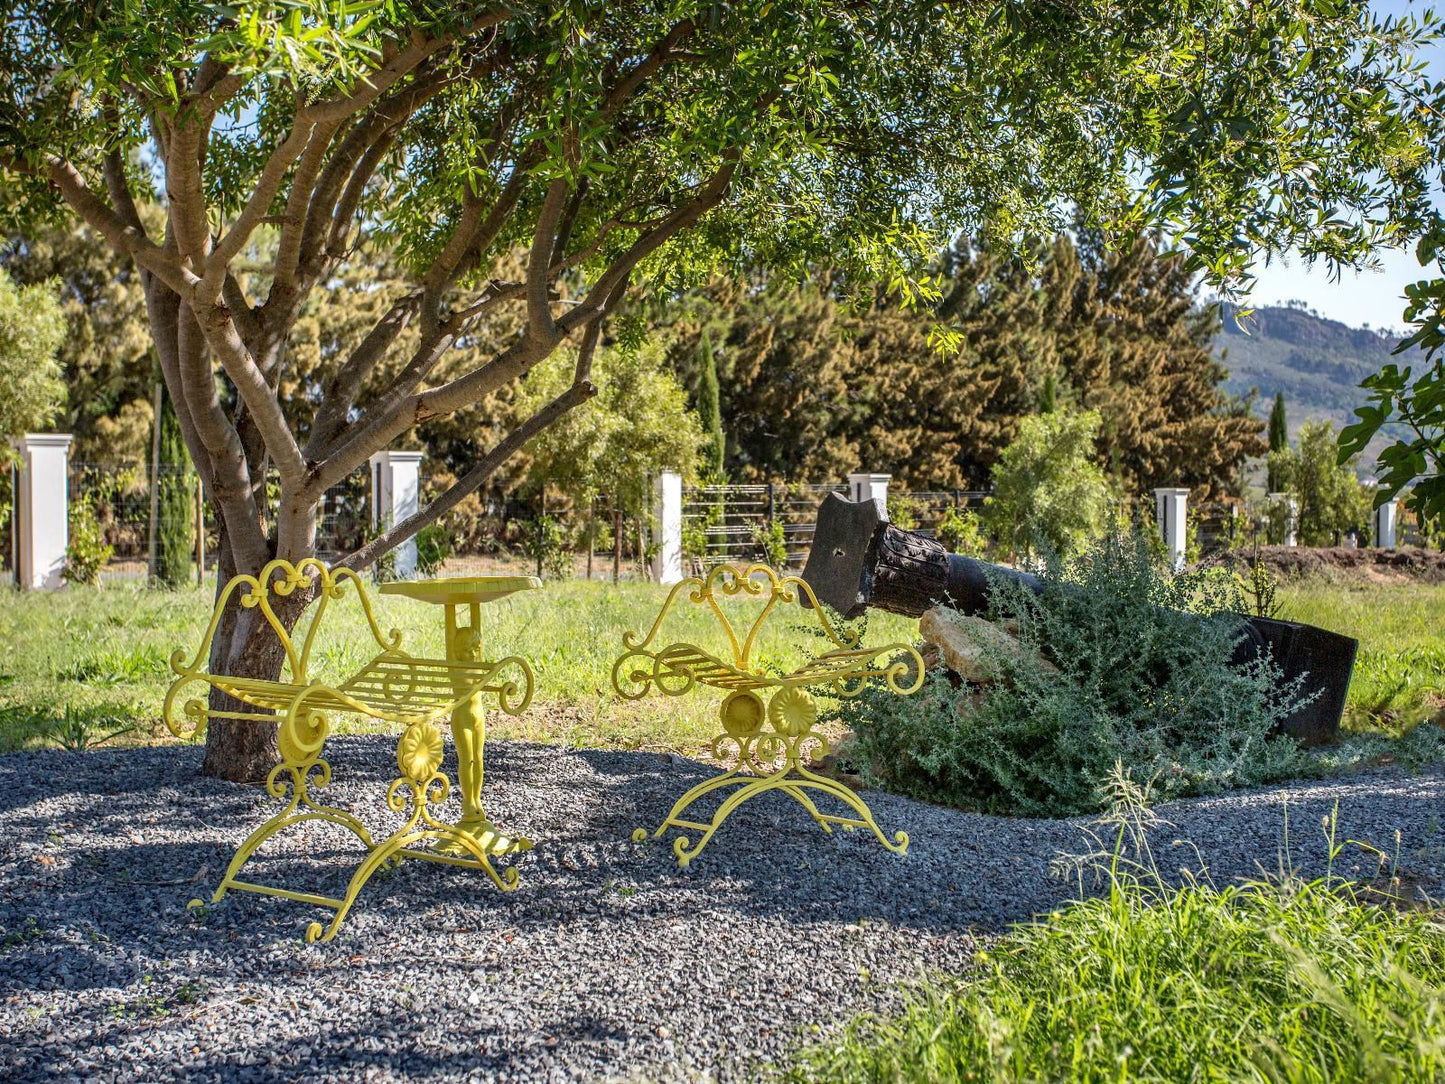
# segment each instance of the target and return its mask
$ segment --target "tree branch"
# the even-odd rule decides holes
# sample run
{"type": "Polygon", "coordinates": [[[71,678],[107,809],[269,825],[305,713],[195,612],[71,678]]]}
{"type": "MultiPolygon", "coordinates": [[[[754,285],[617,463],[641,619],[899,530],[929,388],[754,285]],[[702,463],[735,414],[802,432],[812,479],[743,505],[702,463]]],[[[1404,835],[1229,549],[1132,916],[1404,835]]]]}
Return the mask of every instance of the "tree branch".
{"type": "Polygon", "coordinates": [[[166,250],[156,245],[141,231],[129,225],[96,193],[88,186],[69,162],[56,158],[50,159],[44,171],[30,166],[11,155],[0,152],[0,166],[21,173],[44,178],[57,187],[65,200],[89,225],[106,238],[116,252],[133,259],[141,268],[154,274],[178,294],[187,294],[199,280],[166,250]]]}
{"type": "Polygon", "coordinates": [[[541,344],[556,338],[556,329],[550,307],[551,267],[558,234],[558,228],[568,197],[568,183],[559,177],[550,183],[539,212],[529,260],[526,290],[528,317],[526,335],[531,341],[541,344]]]}
{"type": "MultiPolygon", "coordinates": [[[[228,307],[219,303],[206,306],[197,316],[208,344],[215,353],[261,433],[267,451],[285,482],[297,482],[306,473],[306,466],[296,441],[287,424],[277,396],[241,338],[228,307]]],[[[213,384],[207,372],[206,381],[213,384]]]]}
{"type": "Polygon", "coordinates": [[[574,384],[513,430],[445,493],[417,513],[399,523],[339,562],[338,566],[357,570],[367,567],[391,549],[405,541],[455,507],[466,497],[477,490],[490,476],[533,437],[568,411],[592,398],[598,389],[589,381],[574,384]]]}
{"type": "Polygon", "coordinates": [[[396,300],[327,383],[321,401],[313,418],[310,437],[304,454],[309,462],[322,457],[325,449],[343,429],[349,412],[366,377],[414,317],[422,299],[421,291],[412,291],[396,300]]]}

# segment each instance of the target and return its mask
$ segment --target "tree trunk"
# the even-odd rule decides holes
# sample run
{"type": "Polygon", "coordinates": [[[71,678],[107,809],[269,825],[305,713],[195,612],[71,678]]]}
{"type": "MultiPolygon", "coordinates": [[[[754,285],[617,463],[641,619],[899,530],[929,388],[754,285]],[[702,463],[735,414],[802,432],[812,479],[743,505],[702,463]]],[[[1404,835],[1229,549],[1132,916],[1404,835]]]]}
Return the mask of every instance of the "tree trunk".
{"type": "MultiPolygon", "coordinates": [[[[241,608],[238,595],[232,596],[213,640],[209,661],[210,673],[275,680],[279,678],[286,658],[284,648],[258,608],[241,608]]],[[[202,774],[239,783],[261,782],[280,760],[277,722],[213,717],[209,721],[202,774]]],[[[290,596],[270,595],[273,610],[289,634],[314,596],[314,592],[297,592],[290,596]]],[[[211,712],[238,712],[255,713],[260,710],[212,687],[208,707],[211,712]]],[[[217,595],[237,572],[224,532],[217,560],[217,595]]]]}

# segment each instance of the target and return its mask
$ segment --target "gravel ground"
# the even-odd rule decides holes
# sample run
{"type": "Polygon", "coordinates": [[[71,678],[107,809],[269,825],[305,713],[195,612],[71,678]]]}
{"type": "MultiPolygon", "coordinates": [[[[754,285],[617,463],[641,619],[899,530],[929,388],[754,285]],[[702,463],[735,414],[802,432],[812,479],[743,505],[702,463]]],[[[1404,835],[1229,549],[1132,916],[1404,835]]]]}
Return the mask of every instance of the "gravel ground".
{"type": "MultiPolygon", "coordinates": [[[[301,937],[317,909],[235,892],[198,921],[185,910],[188,899],[209,894],[236,844],[274,805],[261,791],[200,779],[198,748],[16,754],[0,760],[0,1079],[27,1080],[747,1080],[792,1048],[865,1008],[884,1008],[923,967],[965,968],[980,939],[1060,903],[1073,890],[1048,876],[1051,858],[1085,848],[1082,822],[1017,820],[960,813],[878,793],[868,797],[881,825],[910,832],[911,854],[900,860],[857,832],[824,837],[789,799],[775,793],[743,807],[688,871],[677,871],[666,845],[630,843],[632,826],[656,823],[681,790],[711,773],[707,766],[673,756],[497,743],[488,746],[487,809],[501,825],[537,836],[538,849],[517,859],[523,887],[505,896],[474,872],[415,861],[370,882],[334,943],[306,946],[301,937]]],[[[1339,801],[1340,835],[1394,851],[1399,828],[1401,865],[1423,889],[1445,889],[1445,770],[1417,777],[1392,770],[1165,806],[1157,840],[1191,839],[1220,883],[1278,867],[1284,854],[1281,796],[1289,795],[1290,860],[1302,874],[1320,873],[1326,853],[1319,820],[1339,801]]],[[[394,772],[392,741],[361,736],[332,742],[332,800],[383,826],[380,793],[394,772]]],[[[337,892],[357,855],[323,826],[276,841],[263,873],[323,892],[337,892]]],[[[1338,862],[1371,874],[1374,861],[1352,846],[1338,862]]],[[[1160,847],[1165,859],[1197,869],[1194,851],[1160,847]]]]}

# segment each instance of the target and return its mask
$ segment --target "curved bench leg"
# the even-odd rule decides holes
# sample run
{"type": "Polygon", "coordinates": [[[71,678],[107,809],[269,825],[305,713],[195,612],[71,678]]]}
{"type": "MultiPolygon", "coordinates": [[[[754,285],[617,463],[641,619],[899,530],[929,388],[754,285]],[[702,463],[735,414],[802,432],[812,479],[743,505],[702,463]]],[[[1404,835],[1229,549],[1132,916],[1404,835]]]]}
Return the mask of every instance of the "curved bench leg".
{"type": "MultiPolygon", "coordinates": [[[[677,799],[664,819],[652,833],[654,838],[658,838],[670,827],[692,828],[700,830],[702,826],[683,819],[682,815],[694,802],[718,789],[732,785],[744,785],[755,777],[744,775],[741,764],[735,768],[697,784],[677,799]]],[[[633,842],[642,842],[649,834],[647,829],[638,827],[632,834],[633,842]]]]}
{"type": "MultiPolygon", "coordinates": [[[[659,837],[669,828],[701,833],[694,844],[690,835],[679,835],[673,842],[673,851],[680,868],[686,868],[710,841],[727,818],[744,803],[770,790],[780,790],[799,803],[825,832],[831,834],[833,825],[868,829],[888,851],[902,855],[906,853],[909,841],[906,832],[898,831],[891,839],[882,831],[865,802],[855,793],[840,783],[810,771],[802,766],[798,754],[798,746],[808,735],[804,734],[789,738],[783,768],[762,776],[743,775],[741,765],[692,788],[679,799],[654,835],[659,837]],[[685,812],[695,801],[721,788],[734,785],[740,787],[727,797],[707,823],[686,819],[685,812]],[[821,812],[809,791],[829,795],[847,807],[855,816],[839,816],[821,812]]],[[[644,828],[633,832],[634,841],[642,841],[647,834],[644,828]]]]}
{"type": "Polygon", "coordinates": [[[313,922],[306,931],[307,942],[333,939],[364,886],[377,871],[404,858],[413,858],[480,869],[486,873],[501,891],[513,891],[520,885],[520,877],[515,867],[506,867],[499,872],[491,862],[488,852],[468,834],[434,819],[427,808],[433,801],[433,784],[441,784],[440,794],[445,795],[446,779],[438,774],[423,785],[398,778],[389,790],[388,803],[394,809],[404,808],[408,801],[411,809],[406,821],[396,832],[375,846],[354,872],[341,899],[335,902],[335,913],[329,923],[313,922]],[[450,844],[449,851],[414,849],[430,840],[450,844]],[[396,801],[403,787],[411,789],[411,796],[400,803],[396,801]]]}
{"type": "Polygon", "coordinates": [[[832,796],[851,808],[858,815],[855,822],[831,817],[833,823],[839,823],[847,827],[865,827],[871,830],[885,848],[901,855],[906,854],[909,841],[908,833],[898,830],[891,842],[880,828],[866,803],[853,791],[842,784],[812,772],[798,765],[796,770],[803,780],[798,786],[819,790],[832,796]]]}
{"type": "MultiPolygon", "coordinates": [[[[319,773],[318,789],[326,786],[330,778],[330,765],[324,760],[317,758],[301,764],[283,763],[271,771],[266,787],[274,796],[283,797],[289,789],[290,795],[285,806],[246,837],[238,847],[212,897],[212,903],[218,903],[231,888],[253,891],[257,887],[237,880],[237,875],[259,848],[268,840],[294,826],[313,820],[334,824],[351,831],[370,851],[375,845],[369,831],[353,814],[338,808],[312,801],[308,780],[313,769],[319,773]],[[284,772],[292,777],[289,785],[279,779],[284,772]]],[[[310,900],[309,895],[282,889],[267,888],[267,893],[302,900],[310,900]]]]}

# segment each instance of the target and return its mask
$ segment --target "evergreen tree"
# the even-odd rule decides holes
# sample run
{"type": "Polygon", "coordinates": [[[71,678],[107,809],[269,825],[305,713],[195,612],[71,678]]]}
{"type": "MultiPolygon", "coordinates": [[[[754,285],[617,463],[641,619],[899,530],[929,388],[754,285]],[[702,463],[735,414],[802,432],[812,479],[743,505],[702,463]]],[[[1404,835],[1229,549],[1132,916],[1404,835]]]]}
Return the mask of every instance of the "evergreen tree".
{"type": "Polygon", "coordinates": [[[163,395],[160,423],[159,492],[155,570],[158,582],[167,587],[180,587],[188,582],[193,570],[194,528],[193,522],[195,478],[175,411],[168,395],[163,395]]]}
{"type": "MultiPolygon", "coordinates": [[[[1083,406],[1098,410],[1103,419],[1098,451],[1123,495],[1138,497],[1161,485],[1188,487],[1197,499],[1212,500],[1234,488],[1244,458],[1265,453],[1260,426],[1248,400],[1233,400],[1219,389],[1228,372],[1211,351],[1219,320],[1216,308],[1199,306],[1192,272],[1181,255],[1160,250],[1156,239],[1140,235],[1121,248],[1109,249],[1097,232],[1079,229],[1078,275],[1057,309],[1050,309],[1057,322],[1053,330],[1066,375],[1083,406]]],[[[1056,249],[1055,261],[1067,259],[1056,249]]]]}
{"type": "Polygon", "coordinates": [[[1270,452],[1280,452],[1288,450],[1289,445],[1288,441],[1286,411],[1284,397],[1282,392],[1277,392],[1268,422],[1268,440],[1270,452]]]}
{"type": "Polygon", "coordinates": [[[1247,401],[1233,401],[1219,389],[1227,371],[1212,353],[1216,314],[1197,306],[1192,276],[1177,256],[1161,253],[1144,237],[1123,253],[1107,253],[1099,239],[1081,231],[1082,249],[1065,236],[1027,247],[1023,257],[1001,256],[961,240],[944,253],[936,270],[946,282],[936,313],[910,313],[885,294],[861,310],[843,303],[828,279],[796,287],[775,282],[755,290],[713,286],[672,312],[670,359],[684,378],[696,382],[700,337],[727,344],[719,407],[731,441],[729,470],[740,480],[827,480],[864,467],[891,471],[904,488],[986,487],[1000,452],[1016,437],[1021,420],[1053,404],[1076,404],[1101,414],[1096,454],[1123,494],[1135,496],[1161,485],[1188,486],[1206,500],[1233,489],[1245,456],[1264,453],[1261,428],[1247,401]],[[942,321],[958,336],[943,354],[930,341],[930,331],[942,321]]]}
{"type": "Polygon", "coordinates": [[[726,444],[720,410],[720,393],[716,363],[710,334],[705,328],[699,340],[698,357],[698,377],[695,397],[696,411],[703,427],[704,437],[700,464],[704,477],[712,481],[721,482],[725,476],[725,460],[726,444]]]}
{"type": "Polygon", "coordinates": [[[1279,492],[1281,482],[1280,473],[1277,468],[1277,461],[1274,457],[1274,453],[1287,453],[1289,449],[1285,404],[1283,392],[1279,391],[1276,395],[1268,423],[1268,441],[1271,458],[1267,473],[1267,492],[1279,492]]]}
{"type": "Polygon", "coordinates": [[[1056,376],[1051,372],[1045,378],[1043,389],[1040,398],[1040,404],[1039,413],[1044,414],[1054,414],[1057,408],[1056,393],[1056,376]]]}

